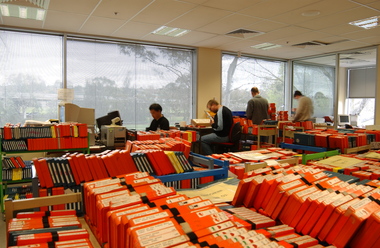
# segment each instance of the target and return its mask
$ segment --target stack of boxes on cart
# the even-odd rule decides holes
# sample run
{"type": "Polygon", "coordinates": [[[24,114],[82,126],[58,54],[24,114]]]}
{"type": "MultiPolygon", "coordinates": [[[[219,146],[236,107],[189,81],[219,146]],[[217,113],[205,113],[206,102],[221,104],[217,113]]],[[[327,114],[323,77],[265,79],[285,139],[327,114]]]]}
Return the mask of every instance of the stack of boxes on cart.
{"type": "Polygon", "coordinates": [[[348,148],[352,148],[368,146],[373,142],[380,142],[380,131],[367,130],[345,129],[338,130],[330,129],[313,129],[302,132],[294,132],[294,140],[285,140],[284,142],[288,143],[292,142],[296,144],[310,146],[322,147],[330,149],[340,149],[344,154],[348,148]]]}

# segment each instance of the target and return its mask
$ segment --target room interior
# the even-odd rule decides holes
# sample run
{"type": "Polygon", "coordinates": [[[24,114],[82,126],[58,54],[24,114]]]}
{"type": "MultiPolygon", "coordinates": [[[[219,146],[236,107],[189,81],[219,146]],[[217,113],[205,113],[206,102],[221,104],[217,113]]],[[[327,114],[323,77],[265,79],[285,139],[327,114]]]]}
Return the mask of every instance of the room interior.
{"type": "MultiPolygon", "coordinates": [[[[353,22],[367,18],[380,16],[380,2],[375,0],[308,0],[304,1],[296,0],[287,1],[277,0],[232,1],[224,0],[120,0],[111,1],[99,0],[68,1],[50,0],[39,1],[9,0],[1,0],[0,28],[15,30],[19,29],[40,32],[76,35],[82,37],[95,37],[109,40],[161,44],[167,46],[184,46],[197,48],[197,104],[196,113],[197,117],[203,116],[204,102],[211,97],[221,98],[221,74],[220,61],[222,52],[228,52],[239,56],[244,55],[330,65],[336,66],[335,53],[339,53],[339,68],[376,66],[376,47],[380,42],[378,28],[367,29],[355,26],[353,22]],[[20,7],[30,9],[27,16],[20,18],[20,7]],[[359,52],[355,49],[363,49],[367,52],[359,52]]],[[[344,109],[344,91],[337,93],[337,113],[344,109]]],[[[342,81],[345,77],[339,77],[338,82],[342,81]]],[[[375,123],[380,120],[378,113],[375,123]]]]}

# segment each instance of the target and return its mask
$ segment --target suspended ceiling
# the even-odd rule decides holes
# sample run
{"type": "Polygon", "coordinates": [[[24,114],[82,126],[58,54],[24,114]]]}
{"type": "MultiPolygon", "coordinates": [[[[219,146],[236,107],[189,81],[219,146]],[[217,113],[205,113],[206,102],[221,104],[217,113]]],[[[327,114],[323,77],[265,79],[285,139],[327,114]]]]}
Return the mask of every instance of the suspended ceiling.
{"type": "Polygon", "coordinates": [[[357,20],[380,15],[380,0],[225,0],[54,0],[50,0],[45,20],[41,21],[2,16],[0,18],[0,26],[9,27],[18,27],[30,29],[119,38],[123,39],[219,49],[225,51],[286,59],[291,59],[372,46],[380,44],[380,27],[366,30],[347,23],[357,20]],[[192,30],[187,34],[180,37],[171,37],[151,34],[162,25],[192,30]],[[257,36],[250,37],[244,36],[240,38],[229,36],[225,34],[238,29],[242,29],[259,32],[257,36]],[[272,43],[283,47],[270,50],[258,50],[250,47],[265,42],[272,43]],[[321,44],[298,46],[294,45],[312,41],[316,41],[321,44]]]}

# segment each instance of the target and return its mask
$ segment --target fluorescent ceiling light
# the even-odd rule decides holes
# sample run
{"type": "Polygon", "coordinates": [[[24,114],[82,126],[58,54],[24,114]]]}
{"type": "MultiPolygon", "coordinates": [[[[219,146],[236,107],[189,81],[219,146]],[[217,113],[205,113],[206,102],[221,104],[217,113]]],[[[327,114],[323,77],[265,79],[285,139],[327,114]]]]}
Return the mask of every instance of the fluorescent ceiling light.
{"type": "Polygon", "coordinates": [[[23,19],[27,18],[27,7],[19,7],[19,17],[21,18],[25,18],[23,19]]]}
{"type": "Polygon", "coordinates": [[[41,9],[37,9],[36,20],[38,20],[42,21],[44,19],[45,15],[45,10],[41,9]]]}
{"type": "Polygon", "coordinates": [[[380,25],[380,21],[379,20],[380,16],[376,16],[372,17],[356,21],[348,23],[351,25],[357,26],[365,29],[369,29],[374,28],[380,25]]]}
{"type": "Polygon", "coordinates": [[[190,30],[189,30],[178,28],[169,27],[165,26],[161,26],[161,27],[153,31],[152,34],[168,36],[173,37],[179,37],[184,35],[190,32],[190,30]]]}
{"type": "Polygon", "coordinates": [[[264,50],[267,50],[281,47],[283,46],[271,43],[263,43],[256,45],[250,47],[252,48],[264,50]]]}
{"type": "Polygon", "coordinates": [[[5,5],[1,4],[0,6],[1,6],[0,10],[1,8],[1,14],[4,16],[10,16],[8,5],[5,5]]]}

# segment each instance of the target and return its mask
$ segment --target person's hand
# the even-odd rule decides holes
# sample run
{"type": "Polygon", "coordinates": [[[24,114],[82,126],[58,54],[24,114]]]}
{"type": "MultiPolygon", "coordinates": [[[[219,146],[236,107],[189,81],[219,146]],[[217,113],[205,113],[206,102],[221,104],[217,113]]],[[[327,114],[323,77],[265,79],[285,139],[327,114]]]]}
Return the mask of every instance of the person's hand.
{"type": "Polygon", "coordinates": [[[213,124],[214,123],[214,119],[212,118],[210,118],[210,123],[213,124]]]}

